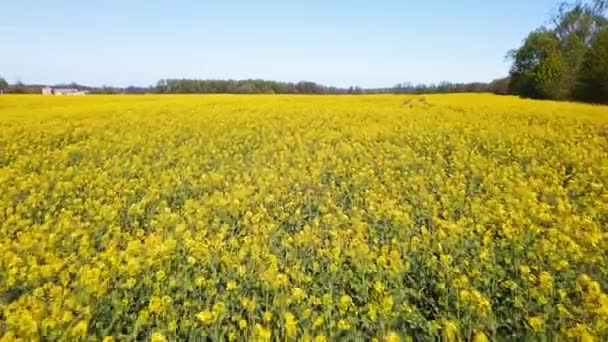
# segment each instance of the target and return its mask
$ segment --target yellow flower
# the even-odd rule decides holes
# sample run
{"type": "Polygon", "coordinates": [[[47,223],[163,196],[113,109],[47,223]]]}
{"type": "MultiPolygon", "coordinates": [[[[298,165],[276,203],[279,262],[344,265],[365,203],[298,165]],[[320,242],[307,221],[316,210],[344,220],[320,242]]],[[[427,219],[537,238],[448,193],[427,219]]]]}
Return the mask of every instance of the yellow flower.
{"type": "Polygon", "coordinates": [[[271,322],[272,318],[272,313],[268,311],[265,311],[263,314],[263,320],[267,323],[271,322]]]}
{"type": "Polygon", "coordinates": [[[488,338],[487,337],[483,332],[479,331],[477,332],[476,332],[473,338],[473,342],[488,342],[488,338]]]}
{"type": "Polygon", "coordinates": [[[594,337],[588,332],[582,332],[581,336],[580,337],[580,342],[594,342],[596,341],[595,337],[594,337]]]}
{"type": "Polygon", "coordinates": [[[165,336],[160,333],[156,332],[154,332],[151,336],[150,342],[167,342],[167,340],[165,336]]]}
{"type": "Polygon", "coordinates": [[[87,334],[88,328],[88,322],[84,320],[80,320],[74,327],[72,332],[73,334],[73,336],[84,336],[87,334]]]}
{"type": "Polygon", "coordinates": [[[547,290],[552,288],[553,286],[553,277],[547,272],[541,272],[539,276],[539,286],[543,289],[547,290]]]}
{"type": "Polygon", "coordinates": [[[394,302],[392,296],[384,296],[382,300],[382,304],[381,308],[382,310],[385,314],[390,313],[394,305],[394,302]]]}
{"type": "Polygon", "coordinates": [[[195,282],[196,286],[201,287],[206,284],[206,278],[202,276],[198,276],[200,277],[195,278],[195,282]]]}
{"type": "Polygon", "coordinates": [[[148,310],[153,313],[160,313],[162,308],[162,303],[161,299],[155,296],[153,296],[150,300],[148,307],[148,310]]]}
{"type": "Polygon", "coordinates": [[[297,332],[297,322],[294,315],[290,312],[286,312],[283,316],[284,320],[284,324],[287,337],[295,337],[297,332]]]}
{"type": "Polygon", "coordinates": [[[571,328],[566,331],[566,335],[569,337],[578,341],[593,342],[595,341],[595,338],[590,334],[589,329],[586,325],[582,324],[578,324],[573,328],[571,328]]]}
{"type": "Polygon", "coordinates": [[[556,268],[558,271],[561,270],[565,269],[569,267],[569,262],[566,260],[563,259],[559,261],[556,268]]]}
{"type": "Polygon", "coordinates": [[[244,297],[240,299],[240,302],[241,304],[247,311],[252,312],[255,310],[256,304],[255,300],[254,300],[244,297]]]}
{"type": "Polygon", "coordinates": [[[324,321],[322,317],[320,316],[316,318],[313,323],[313,329],[317,329],[323,325],[324,323],[324,321]]]}
{"type": "Polygon", "coordinates": [[[168,330],[172,331],[174,332],[177,328],[177,321],[175,320],[171,320],[168,324],[167,326],[168,330]]]}
{"type": "Polygon", "coordinates": [[[227,290],[230,291],[236,289],[237,285],[235,281],[228,281],[227,286],[227,290]]]}
{"type": "Polygon", "coordinates": [[[214,304],[212,310],[213,308],[213,313],[217,316],[221,315],[225,310],[225,304],[221,302],[219,302],[214,304]]]}
{"type": "Polygon", "coordinates": [[[540,316],[531,316],[533,317],[528,317],[528,319],[527,320],[530,326],[533,330],[538,332],[539,331],[542,329],[544,322],[543,318],[540,316]]]}
{"type": "Polygon", "coordinates": [[[339,320],[337,325],[339,330],[349,330],[351,329],[351,325],[348,321],[344,320],[340,319],[342,320],[339,320]]]}
{"type": "Polygon", "coordinates": [[[268,329],[259,324],[256,324],[254,328],[254,336],[256,341],[262,341],[264,342],[271,341],[272,334],[271,330],[268,329]]]}
{"type": "Polygon", "coordinates": [[[326,336],[322,335],[317,335],[316,337],[315,335],[314,342],[327,342],[328,340],[326,336]]]}
{"type": "Polygon", "coordinates": [[[474,289],[470,291],[471,298],[472,297],[475,301],[476,305],[480,313],[484,315],[488,313],[491,309],[491,305],[490,302],[485,296],[475,289],[474,289]]]}
{"type": "Polygon", "coordinates": [[[350,296],[346,295],[342,295],[339,300],[339,305],[338,303],[339,310],[341,314],[345,314],[348,310],[353,304],[352,299],[350,296]]]}
{"type": "Polygon", "coordinates": [[[373,304],[369,304],[368,307],[367,315],[369,319],[373,322],[375,322],[377,318],[377,313],[376,306],[373,304]]]}
{"type": "Polygon", "coordinates": [[[450,320],[448,320],[444,322],[443,329],[443,335],[445,340],[448,341],[458,341],[459,331],[457,324],[450,320]]]}
{"type": "Polygon", "coordinates": [[[459,293],[459,297],[463,302],[467,302],[470,300],[471,296],[471,292],[468,290],[460,290],[459,293]]]}
{"type": "Polygon", "coordinates": [[[208,325],[212,324],[215,320],[215,316],[213,312],[208,310],[203,310],[196,315],[197,319],[203,323],[203,324],[208,325]]]}
{"type": "Polygon", "coordinates": [[[139,313],[137,319],[139,323],[144,323],[148,321],[149,317],[149,311],[146,309],[141,309],[139,313]]]}
{"type": "Polygon", "coordinates": [[[239,329],[244,330],[246,330],[248,326],[247,321],[243,319],[240,319],[238,322],[239,329]]]}
{"type": "Polygon", "coordinates": [[[292,289],[292,296],[296,301],[300,301],[306,298],[306,293],[303,289],[296,287],[292,289]]]}
{"type": "Polygon", "coordinates": [[[134,278],[129,278],[126,283],[125,286],[125,287],[129,289],[134,287],[137,283],[137,280],[134,278]]]}
{"type": "Polygon", "coordinates": [[[377,295],[380,295],[384,293],[385,287],[383,283],[377,280],[378,281],[375,281],[373,285],[373,289],[377,295]]]}
{"type": "Polygon", "coordinates": [[[399,335],[396,333],[392,331],[390,331],[390,332],[386,334],[385,339],[386,342],[399,342],[400,340],[399,335]]]}
{"type": "Polygon", "coordinates": [[[518,267],[521,274],[525,276],[529,274],[531,271],[530,267],[526,265],[522,265],[518,267]]]}

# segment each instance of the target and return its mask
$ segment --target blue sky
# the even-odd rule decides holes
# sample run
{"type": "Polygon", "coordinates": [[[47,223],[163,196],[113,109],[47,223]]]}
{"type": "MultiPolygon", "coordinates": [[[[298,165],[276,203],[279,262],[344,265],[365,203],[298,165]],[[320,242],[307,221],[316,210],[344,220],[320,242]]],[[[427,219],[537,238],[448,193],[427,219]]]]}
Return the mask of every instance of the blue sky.
{"type": "Polygon", "coordinates": [[[470,0],[386,1],[378,0],[326,1],[184,1],[134,1],[0,0],[0,74],[11,82],[41,83],[52,84],[71,81],[92,85],[149,85],[162,78],[240,79],[259,78],[287,81],[309,80],[329,85],[374,87],[391,86],[399,82],[486,81],[508,74],[509,63],[504,58],[508,50],[517,47],[528,32],[545,23],[560,0],[470,0]]]}

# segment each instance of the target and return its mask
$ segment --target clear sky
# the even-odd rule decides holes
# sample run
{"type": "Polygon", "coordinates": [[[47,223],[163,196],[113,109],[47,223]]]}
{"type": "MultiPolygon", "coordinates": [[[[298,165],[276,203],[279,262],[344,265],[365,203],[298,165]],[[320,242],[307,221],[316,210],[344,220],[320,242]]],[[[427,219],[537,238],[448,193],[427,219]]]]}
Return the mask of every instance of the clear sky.
{"type": "Polygon", "coordinates": [[[504,59],[507,51],[518,46],[528,32],[547,22],[559,0],[456,0],[399,1],[377,0],[326,1],[316,0],[288,1],[219,1],[93,0],[79,1],[57,0],[0,0],[0,74],[10,81],[51,84],[74,81],[82,84],[123,86],[155,84],[161,78],[239,79],[256,78],[290,81],[310,80],[328,85],[373,87],[390,86],[400,82],[488,81],[508,74],[509,63],[504,59]]]}

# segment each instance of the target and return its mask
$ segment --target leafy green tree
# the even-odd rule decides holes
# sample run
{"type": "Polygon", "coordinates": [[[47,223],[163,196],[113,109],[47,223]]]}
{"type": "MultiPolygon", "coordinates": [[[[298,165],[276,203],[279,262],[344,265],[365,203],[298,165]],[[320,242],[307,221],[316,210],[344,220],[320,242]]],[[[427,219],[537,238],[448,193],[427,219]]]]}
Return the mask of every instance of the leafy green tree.
{"type": "Polygon", "coordinates": [[[7,81],[4,78],[0,77],[0,93],[5,93],[7,90],[9,85],[7,81]]]}
{"type": "Polygon", "coordinates": [[[562,53],[567,64],[564,70],[564,86],[568,88],[564,90],[570,98],[574,93],[577,82],[578,74],[586,54],[597,32],[608,23],[603,14],[606,10],[607,2],[604,0],[596,0],[590,3],[577,2],[573,4],[564,3],[559,8],[558,14],[554,18],[555,27],[554,31],[560,40],[562,53]]]}
{"type": "Polygon", "coordinates": [[[608,25],[605,13],[608,8],[608,0],[595,0],[591,2],[562,3],[553,18],[553,27],[549,29],[543,27],[531,33],[525,40],[522,46],[511,53],[513,64],[511,71],[511,78],[510,91],[524,97],[548,99],[569,99],[575,97],[579,76],[583,63],[595,37],[602,28],[608,25]]]}
{"type": "Polygon", "coordinates": [[[493,80],[489,85],[488,84],[487,90],[495,94],[502,95],[506,95],[510,93],[510,89],[511,79],[510,77],[507,77],[503,78],[493,80]]]}
{"type": "Polygon", "coordinates": [[[558,100],[563,100],[569,98],[571,93],[573,72],[562,54],[558,52],[554,52],[547,55],[539,65],[535,72],[536,91],[540,98],[558,100]]]}
{"type": "Polygon", "coordinates": [[[576,91],[576,97],[580,100],[599,103],[608,103],[608,26],[597,33],[590,48],[585,55],[584,60],[581,66],[578,79],[578,85],[576,91]]]}
{"type": "Polygon", "coordinates": [[[511,71],[511,90],[515,93],[525,97],[535,98],[562,99],[567,96],[564,82],[567,78],[567,65],[560,49],[560,42],[557,36],[554,32],[542,28],[529,34],[522,47],[512,52],[512,57],[514,61],[511,71]]]}
{"type": "Polygon", "coordinates": [[[569,37],[575,37],[585,45],[590,45],[592,39],[595,34],[606,22],[605,13],[608,5],[608,1],[602,0],[596,0],[590,3],[586,3],[579,1],[572,3],[563,3],[559,5],[557,13],[553,16],[552,21],[554,25],[554,31],[561,41],[565,41],[569,37]]]}

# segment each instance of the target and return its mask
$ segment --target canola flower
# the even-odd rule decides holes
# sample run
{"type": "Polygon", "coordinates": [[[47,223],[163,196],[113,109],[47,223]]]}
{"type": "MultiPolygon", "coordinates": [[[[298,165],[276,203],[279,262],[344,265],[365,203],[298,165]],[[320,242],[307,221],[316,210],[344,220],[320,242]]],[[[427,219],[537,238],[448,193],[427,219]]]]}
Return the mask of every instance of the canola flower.
{"type": "Polygon", "coordinates": [[[418,96],[98,96],[82,97],[0,96],[0,341],[75,340],[133,341],[214,340],[294,341],[373,340],[381,341],[608,340],[608,190],[608,107],[481,95],[418,96]]]}

